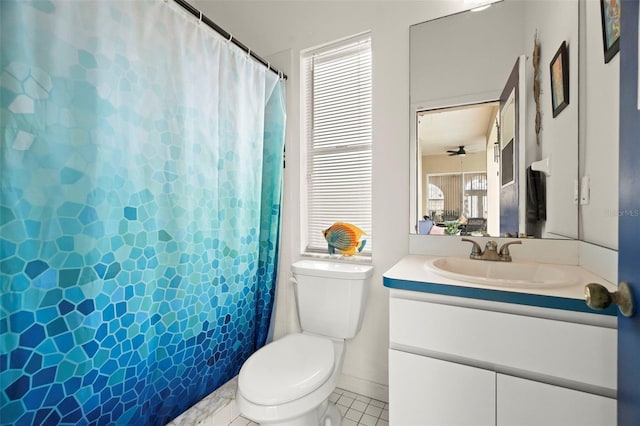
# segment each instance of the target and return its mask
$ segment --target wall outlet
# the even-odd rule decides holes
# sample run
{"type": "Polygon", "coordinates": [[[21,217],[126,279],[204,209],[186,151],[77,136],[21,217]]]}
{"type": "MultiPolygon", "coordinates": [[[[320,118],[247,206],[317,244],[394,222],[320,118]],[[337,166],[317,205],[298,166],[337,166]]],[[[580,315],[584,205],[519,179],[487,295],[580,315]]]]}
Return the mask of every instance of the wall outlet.
{"type": "Polygon", "coordinates": [[[580,194],[580,203],[581,205],[585,205],[589,204],[590,200],[590,181],[589,176],[583,176],[581,181],[580,194]]]}

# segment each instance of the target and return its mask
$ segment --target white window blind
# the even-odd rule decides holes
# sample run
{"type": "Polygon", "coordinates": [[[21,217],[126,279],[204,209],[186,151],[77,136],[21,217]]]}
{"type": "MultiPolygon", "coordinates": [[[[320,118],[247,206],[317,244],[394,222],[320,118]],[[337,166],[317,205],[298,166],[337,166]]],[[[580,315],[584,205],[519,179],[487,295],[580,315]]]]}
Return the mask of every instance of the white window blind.
{"type": "Polygon", "coordinates": [[[328,246],[321,231],[338,221],[349,222],[359,227],[368,234],[364,253],[370,253],[372,248],[371,233],[372,103],[371,40],[369,34],[338,43],[303,55],[303,88],[305,107],[304,132],[306,136],[306,213],[303,206],[303,225],[306,229],[306,252],[326,252],[328,246]]]}
{"type": "Polygon", "coordinates": [[[427,205],[428,214],[437,220],[454,220],[462,214],[469,218],[487,218],[487,189],[486,172],[464,172],[466,173],[432,174],[427,175],[428,194],[427,205]]]}

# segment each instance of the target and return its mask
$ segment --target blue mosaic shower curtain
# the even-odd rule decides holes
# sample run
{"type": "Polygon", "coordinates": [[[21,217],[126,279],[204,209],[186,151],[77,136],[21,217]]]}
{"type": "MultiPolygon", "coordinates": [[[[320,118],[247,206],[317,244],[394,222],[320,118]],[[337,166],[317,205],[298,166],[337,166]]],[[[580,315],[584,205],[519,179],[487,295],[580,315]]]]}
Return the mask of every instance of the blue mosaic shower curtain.
{"type": "Polygon", "coordinates": [[[0,1],[1,46],[0,71],[1,196],[0,201],[0,271],[1,275],[0,348],[0,423],[22,425],[65,424],[94,425],[111,424],[162,425],[237,374],[244,360],[264,343],[269,324],[277,264],[284,134],[283,88],[277,77],[170,1],[0,1]]]}

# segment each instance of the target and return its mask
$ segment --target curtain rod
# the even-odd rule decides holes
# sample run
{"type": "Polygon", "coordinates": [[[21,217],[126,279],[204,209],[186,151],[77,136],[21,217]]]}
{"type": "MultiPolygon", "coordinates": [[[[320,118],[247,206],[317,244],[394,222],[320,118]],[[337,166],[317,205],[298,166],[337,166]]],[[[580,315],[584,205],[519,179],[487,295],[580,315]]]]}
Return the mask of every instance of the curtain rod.
{"type": "Polygon", "coordinates": [[[225,38],[229,40],[260,63],[266,67],[271,71],[277,74],[286,80],[288,78],[286,74],[280,71],[261,57],[253,52],[245,45],[235,38],[229,33],[215,23],[200,11],[184,0],[173,0],[180,6],[225,38]]]}

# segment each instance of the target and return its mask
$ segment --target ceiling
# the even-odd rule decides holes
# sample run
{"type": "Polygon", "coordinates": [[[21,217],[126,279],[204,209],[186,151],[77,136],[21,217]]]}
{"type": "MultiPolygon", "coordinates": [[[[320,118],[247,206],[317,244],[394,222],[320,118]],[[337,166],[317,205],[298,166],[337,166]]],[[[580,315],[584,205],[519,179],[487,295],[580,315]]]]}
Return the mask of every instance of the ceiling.
{"type": "Polygon", "coordinates": [[[480,104],[418,112],[418,139],[422,149],[422,155],[448,155],[446,150],[457,150],[459,146],[464,146],[467,153],[482,152],[486,150],[486,138],[494,121],[498,107],[498,101],[480,104]]]}

